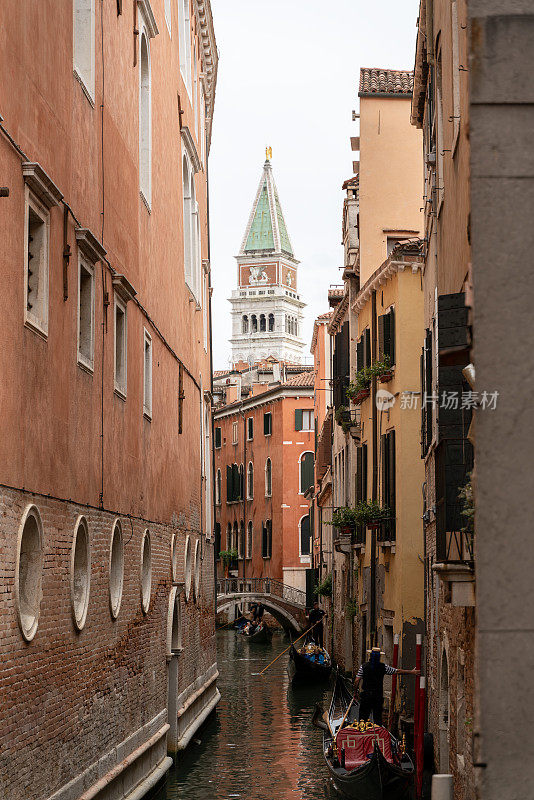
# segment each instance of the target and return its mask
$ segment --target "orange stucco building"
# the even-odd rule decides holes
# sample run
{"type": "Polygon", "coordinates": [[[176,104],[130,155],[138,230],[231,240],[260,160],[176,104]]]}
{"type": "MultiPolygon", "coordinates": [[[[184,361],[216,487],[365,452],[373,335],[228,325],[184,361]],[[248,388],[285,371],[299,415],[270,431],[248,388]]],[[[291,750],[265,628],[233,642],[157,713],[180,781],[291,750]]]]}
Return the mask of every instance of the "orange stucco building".
{"type": "MultiPolygon", "coordinates": [[[[219,560],[218,575],[223,578],[226,572],[240,578],[251,579],[269,577],[304,591],[306,587],[306,570],[311,567],[311,535],[306,492],[313,480],[314,444],[313,419],[313,372],[299,367],[290,367],[271,361],[260,368],[249,388],[241,386],[239,398],[221,403],[214,411],[215,441],[215,527],[217,540],[223,553],[236,550],[237,558],[219,560]]],[[[228,396],[232,397],[234,388],[230,383],[228,396]]],[[[227,380],[222,374],[217,380],[227,380]]]]}
{"type": "Polygon", "coordinates": [[[1,267],[4,280],[0,303],[4,343],[0,355],[1,457],[0,528],[3,586],[0,611],[3,692],[0,785],[9,800],[125,796],[149,790],[169,768],[167,752],[182,749],[218,700],[213,619],[213,565],[210,452],[211,448],[209,282],[206,174],[217,67],[217,53],[209,2],[146,0],[120,4],[73,0],[42,4],[8,1],[0,8],[2,85],[0,89],[2,182],[10,192],[1,198],[1,267]]]}

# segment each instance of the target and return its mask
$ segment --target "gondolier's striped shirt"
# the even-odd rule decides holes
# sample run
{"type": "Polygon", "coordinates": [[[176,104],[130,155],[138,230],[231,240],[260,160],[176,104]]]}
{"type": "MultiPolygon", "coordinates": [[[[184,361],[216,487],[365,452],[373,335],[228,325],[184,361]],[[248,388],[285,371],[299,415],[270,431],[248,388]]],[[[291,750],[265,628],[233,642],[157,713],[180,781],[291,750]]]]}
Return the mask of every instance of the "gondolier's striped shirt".
{"type": "MultiPolygon", "coordinates": [[[[392,667],[389,665],[385,664],[385,674],[392,675],[396,673],[397,669],[392,667]]],[[[357,678],[363,678],[363,663],[359,668],[357,675],[357,678]]]]}

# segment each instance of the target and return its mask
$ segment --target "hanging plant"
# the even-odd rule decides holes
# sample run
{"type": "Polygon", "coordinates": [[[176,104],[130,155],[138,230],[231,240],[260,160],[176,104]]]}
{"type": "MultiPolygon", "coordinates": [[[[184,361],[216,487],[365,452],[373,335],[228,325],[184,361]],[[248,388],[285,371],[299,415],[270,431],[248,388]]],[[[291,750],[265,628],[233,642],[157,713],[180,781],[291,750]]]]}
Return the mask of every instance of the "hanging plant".
{"type": "Polygon", "coordinates": [[[352,422],[350,411],[346,406],[339,406],[336,410],[335,414],[335,418],[336,422],[342,429],[344,433],[348,433],[351,426],[352,422]]]}
{"type": "Polygon", "coordinates": [[[390,509],[386,506],[382,506],[376,501],[360,501],[354,508],[348,507],[342,507],[335,510],[332,516],[332,520],[327,523],[343,529],[348,529],[353,530],[359,526],[378,525],[391,517],[390,509]]]}
{"type": "Polygon", "coordinates": [[[332,597],[332,575],[330,572],[324,579],[324,580],[315,586],[314,590],[314,594],[318,596],[328,597],[332,597]]]}
{"type": "Polygon", "coordinates": [[[220,559],[226,564],[227,564],[238,559],[238,551],[235,549],[230,549],[225,551],[221,551],[219,554],[220,559]]]}

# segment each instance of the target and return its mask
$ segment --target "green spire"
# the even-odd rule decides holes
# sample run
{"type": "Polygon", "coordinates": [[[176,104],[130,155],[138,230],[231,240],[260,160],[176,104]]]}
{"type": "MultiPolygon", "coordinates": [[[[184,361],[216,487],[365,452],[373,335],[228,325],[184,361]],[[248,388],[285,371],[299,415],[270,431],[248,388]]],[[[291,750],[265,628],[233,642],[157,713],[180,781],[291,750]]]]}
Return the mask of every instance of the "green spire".
{"type": "Polygon", "coordinates": [[[258,200],[254,216],[245,247],[245,251],[267,250],[274,251],[274,237],[270,211],[267,184],[265,179],[258,200]]]}
{"type": "Polygon", "coordinates": [[[250,217],[241,251],[242,254],[249,253],[269,253],[284,252],[289,256],[294,257],[293,251],[273,177],[270,161],[267,158],[250,217]]]}

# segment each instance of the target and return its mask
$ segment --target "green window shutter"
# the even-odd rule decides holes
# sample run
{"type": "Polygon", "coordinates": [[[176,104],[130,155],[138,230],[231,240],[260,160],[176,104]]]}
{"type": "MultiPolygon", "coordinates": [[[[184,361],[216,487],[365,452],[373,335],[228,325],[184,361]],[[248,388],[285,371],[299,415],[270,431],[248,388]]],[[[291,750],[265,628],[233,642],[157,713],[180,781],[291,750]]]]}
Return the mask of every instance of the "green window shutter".
{"type": "Polygon", "coordinates": [[[387,500],[388,505],[393,512],[392,516],[394,516],[396,505],[396,442],[395,432],[394,430],[389,433],[387,438],[388,452],[389,476],[389,494],[387,500]]]}
{"type": "Polygon", "coordinates": [[[308,452],[303,455],[301,459],[301,492],[304,493],[314,482],[314,459],[312,453],[308,452]]]}
{"type": "Polygon", "coordinates": [[[367,467],[368,461],[367,448],[367,444],[362,445],[362,499],[365,500],[367,499],[367,467]]]}
{"type": "Polygon", "coordinates": [[[363,335],[358,341],[356,346],[357,352],[357,369],[358,371],[363,368],[364,364],[363,341],[363,335]]]}
{"type": "Polygon", "coordinates": [[[358,447],[356,451],[357,457],[356,489],[356,499],[359,503],[363,498],[363,486],[362,482],[363,474],[363,467],[362,463],[363,449],[362,447],[358,447]]]}
{"type": "Polygon", "coordinates": [[[301,409],[295,409],[295,429],[296,431],[300,431],[302,430],[303,420],[303,414],[301,409]]]}
{"type": "Polygon", "coordinates": [[[385,334],[386,320],[390,321],[389,320],[388,315],[380,315],[377,320],[378,336],[378,357],[380,361],[383,356],[387,352],[385,344],[385,334]]]}
{"type": "Polygon", "coordinates": [[[383,434],[380,438],[380,453],[382,465],[382,484],[381,499],[383,504],[388,503],[389,487],[389,455],[387,439],[387,435],[383,434]]]}

